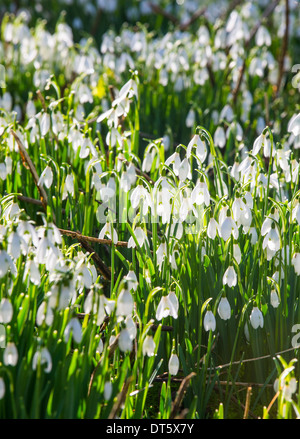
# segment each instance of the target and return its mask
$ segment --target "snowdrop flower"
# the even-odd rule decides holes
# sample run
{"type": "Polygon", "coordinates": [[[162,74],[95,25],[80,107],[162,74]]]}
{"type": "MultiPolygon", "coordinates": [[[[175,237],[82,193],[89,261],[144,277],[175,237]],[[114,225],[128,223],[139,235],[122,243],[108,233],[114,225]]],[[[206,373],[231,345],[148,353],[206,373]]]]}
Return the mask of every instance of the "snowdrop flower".
{"type": "Polygon", "coordinates": [[[105,236],[112,240],[113,243],[116,244],[118,243],[118,235],[116,231],[113,227],[111,223],[107,222],[106,223],[104,226],[101,230],[98,237],[100,238],[98,239],[104,239],[105,236]]]}
{"type": "Polygon", "coordinates": [[[74,341],[79,344],[81,342],[82,338],[82,328],[80,323],[78,319],[76,318],[72,318],[67,325],[64,332],[64,339],[67,343],[72,333],[73,339],[74,341]]]}
{"type": "Polygon", "coordinates": [[[104,345],[102,340],[100,337],[96,350],[97,353],[100,354],[102,353],[104,349],[104,345]]]}
{"type": "Polygon", "coordinates": [[[215,317],[212,311],[210,310],[208,310],[205,315],[204,318],[204,328],[206,331],[210,331],[210,330],[214,331],[216,328],[216,322],[215,317]]]}
{"type": "Polygon", "coordinates": [[[279,306],[280,302],[277,292],[274,290],[272,290],[270,294],[270,302],[273,307],[273,308],[277,308],[279,306]]]}
{"type": "Polygon", "coordinates": [[[230,319],[231,315],[231,308],[228,300],[224,295],[220,300],[217,311],[221,319],[226,320],[230,319]]]}
{"type": "Polygon", "coordinates": [[[3,378],[1,376],[0,378],[0,400],[3,399],[3,398],[5,394],[5,383],[3,378]]]}
{"type": "Polygon", "coordinates": [[[219,220],[220,227],[219,225],[219,234],[222,238],[225,242],[226,241],[230,238],[231,234],[236,241],[237,241],[239,232],[238,233],[238,228],[235,222],[231,216],[227,216],[221,224],[219,220]]]}
{"type": "Polygon", "coordinates": [[[15,265],[10,255],[4,250],[0,250],[0,278],[3,278],[7,273],[9,271],[11,272],[14,277],[17,273],[17,270],[15,265]]]}
{"type": "Polygon", "coordinates": [[[113,387],[111,382],[110,381],[106,381],[108,382],[105,382],[104,389],[104,398],[106,401],[110,399],[112,395],[113,387]]]}
{"type": "Polygon", "coordinates": [[[300,112],[297,116],[296,113],[290,120],[288,124],[287,131],[293,134],[295,137],[299,135],[300,133],[300,112]]]}
{"type": "Polygon", "coordinates": [[[233,244],[233,255],[237,263],[240,264],[241,260],[241,251],[238,243],[234,243],[236,244],[233,244]]]}
{"type": "Polygon", "coordinates": [[[118,343],[120,350],[124,352],[131,351],[132,349],[133,344],[132,343],[132,339],[129,331],[127,330],[129,329],[123,329],[120,333],[118,341],[118,343]]]}
{"type": "Polygon", "coordinates": [[[131,268],[128,273],[124,278],[124,279],[127,283],[129,291],[133,290],[136,291],[138,286],[138,282],[137,277],[135,273],[131,268]]]}
{"type": "Polygon", "coordinates": [[[154,356],[155,349],[156,345],[154,341],[152,336],[149,336],[147,335],[144,340],[142,348],[143,354],[145,357],[146,355],[149,357],[154,356]]]}
{"type": "Polygon", "coordinates": [[[219,226],[216,220],[212,217],[211,217],[208,224],[207,229],[207,234],[210,239],[214,240],[216,236],[219,226]]]}
{"type": "Polygon", "coordinates": [[[6,366],[10,365],[15,367],[18,361],[18,352],[16,347],[14,343],[13,342],[9,342],[6,347],[4,351],[3,357],[3,361],[6,366]]]}
{"type": "Polygon", "coordinates": [[[219,147],[223,149],[226,143],[226,137],[225,132],[223,127],[219,126],[216,130],[214,136],[214,144],[219,147]]]}
{"type": "MultiPolygon", "coordinates": [[[[267,138],[267,134],[265,134],[264,132],[258,136],[254,142],[252,151],[253,155],[257,155],[262,147],[264,148],[263,153],[266,158],[270,157],[271,149],[271,143],[269,138],[267,138]]],[[[273,147],[273,156],[275,153],[275,151],[273,147]]]]}
{"type": "Polygon", "coordinates": [[[126,285],[126,287],[122,289],[117,299],[117,304],[116,315],[119,316],[127,316],[132,314],[134,306],[134,303],[133,298],[131,294],[126,285]]]}
{"type": "Polygon", "coordinates": [[[159,271],[161,271],[163,261],[165,258],[167,254],[167,246],[165,240],[163,240],[159,246],[156,252],[158,268],[159,268],[159,271]]]}
{"type": "Polygon", "coordinates": [[[12,319],[13,315],[13,308],[11,303],[8,299],[4,298],[3,297],[0,303],[0,323],[4,323],[5,324],[9,323],[12,319]]]}
{"type": "Polygon", "coordinates": [[[135,183],[136,181],[136,171],[134,166],[131,162],[127,167],[126,171],[122,172],[121,178],[120,181],[120,187],[123,191],[128,192],[135,183]]]}
{"type": "Polygon", "coordinates": [[[193,127],[193,126],[195,122],[195,110],[192,108],[191,108],[188,113],[185,121],[187,127],[189,128],[193,127]]]}
{"type": "Polygon", "coordinates": [[[265,236],[262,247],[265,249],[267,248],[271,253],[275,253],[280,249],[281,245],[279,234],[276,227],[274,222],[271,222],[271,225],[265,225],[263,224],[262,230],[261,232],[262,236],[265,236]]]}
{"type": "Polygon", "coordinates": [[[128,315],[125,320],[126,329],[128,330],[131,338],[133,341],[136,337],[137,333],[137,328],[135,323],[133,319],[130,315],[128,315]]]}
{"type": "Polygon", "coordinates": [[[207,155],[207,149],[204,141],[201,140],[200,136],[197,134],[192,137],[187,147],[186,156],[188,158],[190,158],[192,151],[193,148],[197,149],[196,150],[195,154],[198,159],[202,164],[205,160],[207,155]]]}
{"type": "Polygon", "coordinates": [[[62,196],[62,200],[65,200],[69,194],[72,196],[74,196],[74,179],[73,174],[68,174],[65,180],[63,192],[62,196]]]}
{"type": "Polygon", "coordinates": [[[142,210],[142,215],[146,215],[148,211],[148,207],[153,208],[153,201],[152,201],[150,193],[141,185],[137,185],[137,187],[132,191],[130,199],[132,207],[137,208],[141,202],[142,210]]]}
{"type": "Polygon", "coordinates": [[[254,306],[251,313],[250,317],[250,321],[253,328],[256,329],[259,327],[263,328],[264,322],[263,315],[262,313],[257,306],[254,306]]]}
{"type": "Polygon", "coordinates": [[[294,269],[297,275],[300,275],[300,253],[294,253],[293,258],[292,256],[292,260],[291,262],[294,267],[294,269]]]}
{"type": "Polygon", "coordinates": [[[156,312],[156,319],[159,321],[166,317],[170,316],[176,319],[177,319],[178,315],[178,306],[179,306],[177,297],[175,293],[174,292],[170,292],[167,296],[163,296],[161,299],[156,312]]]}
{"type": "Polygon", "coordinates": [[[197,182],[197,183],[193,190],[191,194],[191,199],[192,203],[199,205],[203,204],[203,203],[207,206],[209,206],[210,202],[210,194],[206,182],[197,182]]]}
{"type": "Polygon", "coordinates": [[[53,322],[54,318],[54,314],[52,308],[49,306],[48,306],[46,301],[43,301],[39,307],[37,311],[36,320],[37,325],[40,326],[45,322],[45,323],[47,326],[51,326],[53,322]]]}
{"type": "Polygon", "coordinates": [[[172,353],[169,360],[168,365],[169,373],[174,376],[177,375],[179,368],[179,360],[177,355],[173,353],[172,353]]]}
{"type": "Polygon", "coordinates": [[[233,266],[229,266],[225,272],[223,276],[223,285],[227,285],[226,284],[230,287],[234,287],[237,283],[237,276],[233,266]]]}
{"type": "Polygon", "coordinates": [[[36,185],[40,186],[44,184],[48,189],[51,187],[53,180],[53,174],[52,170],[50,166],[46,166],[46,167],[42,173],[38,181],[38,184],[36,185]]]}
{"type": "MultiPolygon", "coordinates": [[[[142,247],[146,241],[147,242],[149,246],[149,244],[147,236],[144,231],[141,227],[136,227],[134,231],[134,233],[140,247],[142,247]]],[[[136,244],[134,238],[131,236],[128,241],[128,248],[135,248],[136,246],[136,244]]]]}
{"type": "Polygon", "coordinates": [[[52,359],[50,354],[47,348],[46,349],[45,347],[40,350],[36,351],[33,357],[32,364],[32,369],[35,370],[37,369],[37,365],[39,364],[41,365],[45,364],[46,366],[44,370],[46,373],[50,373],[52,369],[52,359]]]}

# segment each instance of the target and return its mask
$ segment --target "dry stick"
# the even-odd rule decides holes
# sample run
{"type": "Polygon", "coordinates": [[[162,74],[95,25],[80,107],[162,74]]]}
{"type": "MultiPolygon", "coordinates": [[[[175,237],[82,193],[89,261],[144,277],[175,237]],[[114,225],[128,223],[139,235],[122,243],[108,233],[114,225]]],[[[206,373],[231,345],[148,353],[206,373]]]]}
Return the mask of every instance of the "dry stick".
{"type": "MultiPolygon", "coordinates": [[[[255,36],[264,19],[268,17],[273,11],[278,4],[279,4],[280,0],[276,0],[267,7],[262,15],[261,19],[258,22],[252,29],[250,33],[249,37],[245,42],[245,48],[246,50],[249,46],[252,40],[255,36]]],[[[246,67],[246,59],[244,59],[243,65],[242,65],[235,89],[233,91],[232,95],[233,103],[235,104],[242,81],[243,77],[246,67]]]]}
{"type": "MultiPolygon", "coordinates": [[[[105,279],[110,280],[111,278],[111,273],[109,269],[103,262],[99,256],[95,253],[93,248],[87,243],[88,239],[94,242],[96,238],[88,238],[80,234],[81,233],[67,231],[63,229],[59,229],[61,233],[70,236],[75,237],[80,243],[83,248],[87,251],[92,254],[92,257],[98,269],[105,279]]],[[[46,212],[47,209],[47,195],[43,187],[38,184],[39,180],[39,177],[35,168],[35,167],[28,154],[18,135],[11,129],[11,132],[15,139],[18,145],[21,157],[24,165],[27,165],[33,177],[40,194],[42,206],[46,212]]],[[[34,200],[27,197],[27,201],[30,200],[34,200]]],[[[103,243],[107,243],[105,239],[103,243]]]]}
{"type": "Polygon", "coordinates": [[[186,376],[182,382],[176,395],[176,397],[172,406],[171,414],[170,415],[170,419],[174,419],[179,409],[186,390],[188,386],[190,381],[196,374],[197,373],[193,372],[186,376]]]}
{"type": "Polygon", "coordinates": [[[159,6],[153,3],[149,2],[148,4],[154,13],[164,16],[166,18],[174,24],[177,25],[178,23],[178,19],[173,15],[168,12],[159,6]]]}
{"type": "MultiPolygon", "coordinates": [[[[88,394],[87,394],[89,397],[91,390],[92,386],[95,375],[101,363],[102,359],[102,357],[101,357],[91,375],[91,376],[88,389],[88,394]]],[[[111,345],[108,348],[109,354],[108,352],[108,357],[111,358],[118,344],[118,340],[120,335],[119,333],[115,338],[111,345]]]]}
{"type": "Polygon", "coordinates": [[[289,32],[289,0],[285,0],[285,31],[282,44],[282,48],[280,57],[279,61],[278,78],[276,88],[276,96],[277,98],[279,93],[284,71],[284,62],[288,46],[289,32]]]}
{"type": "Polygon", "coordinates": [[[124,384],[123,388],[119,394],[117,400],[112,408],[112,409],[108,417],[108,419],[115,419],[119,410],[124,402],[126,398],[127,393],[130,385],[133,379],[132,377],[129,377],[124,384]]]}
{"type": "Polygon", "coordinates": [[[39,177],[37,173],[36,169],[27,152],[19,137],[12,128],[11,130],[10,130],[17,143],[22,160],[24,166],[28,168],[33,176],[34,182],[39,192],[41,200],[42,205],[45,211],[47,208],[47,195],[45,190],[42,185],[39,185],[39,177]]]}
{"type": "Polygon", "coordinates": [[[246,400],[244,412],[243,419],[247,419],[248,417],[250,406],[250,401],[252,392],[252,388],[250,385],[247,389],[246,400]]]}
{"type": "Polygon", "coordinates": [[[179,28],[182,31],[184,31],[194,22],[201,16],[206,12],[207,8],[208,7],[203,7],[201,8],[200,8],[194,12],[188,21],[180,25],[179,28]]]}
{"type": "MultiPolygon", "coordinates": [[[[85,235],[82,235],[81,233],[69,230],[58,228],[61,234],[68,236],[74,239],[80,240],[80,239],[88,242],[92,242],[101,244],[110,245],[110,247],[113,243],[114,242],[110,239],[102,239],[85,235]]],[[[119,242],[113,244],[116,246],[126,247],[128,246],[128,242],[124,241],[117,241],[119,242]]]]}

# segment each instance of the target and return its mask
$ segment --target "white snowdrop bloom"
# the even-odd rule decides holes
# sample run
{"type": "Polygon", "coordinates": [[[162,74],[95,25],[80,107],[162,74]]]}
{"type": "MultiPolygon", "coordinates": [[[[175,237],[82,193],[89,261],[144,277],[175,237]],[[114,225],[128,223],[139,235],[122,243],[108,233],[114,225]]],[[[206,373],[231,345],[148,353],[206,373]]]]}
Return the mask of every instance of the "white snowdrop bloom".
{"type": "Polygon", "coordinates": [[[168,157],[169,158],[165,161],[165,165],[168,166],[173,165],[173,169],[176,176],[178,176],[179,172],[180,164],[181,166],[181,161],[180,156],[178,151],[176,150],[172,155],[168,157]]]}
{"type": "Polygon", "coordinates": [[[135,323],[133,319],[130,315],[128,315],[125,320],[126,329],[129,331],[130,336],[132,339],[133,341],[136,337],[137,333],[137,328],[135,323]]]}
{"type": "Polygon", "coordinates": [[[167,296],[162,296],[156,311],[156,319],[159,321],[166,317],[170,316],[176,319],[178,316],[178,300],[176,295],[174,292],[170,292],[167,296]]]}
{"type": "Polygon", "coordinates": [[[35,116],[38,120],[40,125],[41,135],[43,137],[49,132],[50,128],[50,115],[47,113],[39,113],[35,116]]]}
{"type": "Polygon", "coordinates": [[[177,375],[179,368],[179,360],[177,355],[173,353],[172,353],[169,360],[168,365],[168,369],[170,374],[174,376],[177,375]]]}
{"type": "Polygon", "coordinates": [[[34,226],[28,221],[21,220],[18,224],[17,228],[17,232],[26,242],[28,246],[32,243],[36,248],[38,246],[39,240],[38,235],[34,226]]]}
{"type": "Polygon", "coordinates": [[[241,260],[241,252],[240,247],[238,243],[234,243],[236,244],[233,244],[233,255],[238,264],[240,264],[241,260]]]}
{"type": "Polygon", "coordinates": [[[226,270],[223,276],[223,285],[227,285],[230,287],[234,287],[237,283],[237,275],[235,271],[233,266],[229,266],[226,270]]]}
{"type": "Polygon", "coordinates": [[[54,318],[54,314],[52,308],[48,305],[46,301],[43,301],[39,307],[37,311],[36,318],[36,323],[39,327],[40,326],[45,322],[45,323],[47,326],[51,326],[53,322],[54,318]]]}
{"type": "Polygon", "coordinates": [[[255,41],[258,46],[264,46],[262,45],[270,46],[271,44],[271,37],[269,32],[265,26],[260,26],[257,31],[256,35],[255,36],[255,41]]]}
{"type": "Polygon", "coordinates": [[[26,254],[27,250],[27,245],[25,240],[23,240],[21,236],[16,232],[13,232],[9,234],[8,239],[8,243],[7,250],[10,255],[15,259],[18,259],[21,254],[21,243],[23,248],[22,254],[26,254]]]}
{"type": "Polygon", "coordinates": [[[266,236],[264,238],[262,247],[264,249],[268,248],[271,252],[276,252],[280,249],[281,245],[279,233],[278,234],[277,228],[274,222],[272,222],[272,224],[266,233],[265,228],[264,229],[262,233],[261,231],[262,236],[266,236]]]}
{"type": "Polygon", "coordinates": [[[98,237],[100,238],[98,239],[104,239],[105,236],[112,240],[113,243],[116,244],[118,243],[118,235],[116,231],[113,227],[111,223],[107,222],[106,223],[102,229],[101,230],[98,237]]]}
{"type": "Polygon", "coordinates": [[[3,361],[6,366],[12,365],[10,366],[16,366],[16,365],[18,361],[18,352],[16,347],[14,343],[13,342],[9,342],[6,347],[4,351],[3,357],[3,361]]]}
{"type": "Polygon", "coordinates": [[[294,267],[294,269],[297,275],[300,275],[300,253],[294,253],[293,258],[292,256],[292,260],[291,262],[294,267]]]}
{"type": "Polygon", "coordinates": [[[116,315],[119,316],[127,316],[132,314],[134,306],[134,301],[132,296],[130,292],[127,288],[123,288],[125,289],[122,289],[117,299],[117,304],[116,315]]]}
{"type": "Polygon", "coordinates": [[[43,171],[38,181],[38,186],[45,185],[48,189],[51,187],[53,180],[53,174],[52,170],[50,166],[46,166],[46,167],[43,171]]]}
{"type": "Polygon", "coordinates": [[[288,132],[293,134],[295,137],[299,135],[300,133],[300,113],[298,114],[296,116],[296,114],[291,118],[288,124],[287,130],[288,132]]]}
{"type": "Polygon", "coordinates": [[[163,241],[159,246],[156,251],[157,260],[157,264],[158,264],[159,271],[161,271],[162,265],[163,262],[167,254],[167,246],[165,241],[163,241]]]}
{"type": "Polygon", "coordinates": [[[207,228],[207,234],[210,239],[214,240],[216,236],[219,226],[216,220],[212,217],[213,218],[210,218],[207,228]]]}
{"type": "Polygon", "coordinates": [[[226,138],[225,131],[223,127],[219,126],[216,130],[214,136],[214,144],[219,147],[223,149],[226,143],[226,138]]]}
{"type": "Polygon", "coordinates": [[[256,329],[259,327],[263,328],[264,322],[263,314],[262,313],[257,306],[254,306],[251,312],[250,317],[250,322],[253,328],[256,329]]]}
{"type": "Polygon", "coordinates": [[[4,250],[0,250],[0,278],[2,278],[6,275],[9,270],[14,277],[17,274],[17,270],[15,265],[10,255],[4,250]]]}
{"type": "Polygon", "coordinates": [[[129,329],[123,329],[120,333],[118,341],[118,343],[120,350],[124,352],[131,351],[133,346],[133,344],[131,336],[129,331],[127,330],[129,329]]]}
{"type": "Polygon", "coordinates": [[[3,398],[5,394],[5,383],[3,378],[1,376],[0,378],[0,400],[3,399],[3,398]]]}
{"type": "MultiPolygon", "coordinates": [[[[269,138],[267,138],[267,135],[263,133],[258,136],[254,142],[253,149],[252,151],[253,155],[257,155],[262,147],[264,148],[263,151],[264,157],[270,157],[271,149],[271,143],[269,138]]],[[[273,156],[275,153],[275,148],[273,148],[273,156]]]]}
{"type": "Polygon", "coordinates": [[[52,369],[52,359],[50,353],[48,349],[44,347],[40,350],[36,351],[33,357],[32,364],[32,370],[36,370],[38,366],[38,364],[42,365],[46,365],[44,369],[45,373],[50,373],[52,369]]]}
{"type": "Polygon", "coordinates": [[[235,222],[231,216],[227,216],[221,224],[219,221],[219,234],[225,242],[229,239],[231,235],[237,240],[239,235],[238,228],[235,222]]]}
{"type": "Polygon", "coordinates": [[[155,343],[152,336],[148,336],[147,334],[143,343],[142,350],[144,356],[148,355],[147,356],[149,357],[154,356],[156,344],[155,343]]]}
{"type": "Polygon", "coordinates": [[[221,297],[217,310],[219,315],[221,319],[226,320],[230,319],[231,315],[231,308],[228,299],[225,297],[221,297]]]}
{"type": "Polygon", "coordinates": [[[186,126],[189,128],[193,127],[193,126],[195,122],[195,110],[192,108],[191,108],[188,113],[185,121],[186,126]]]}
{"type": "Polygon", "coordinates": [[[9,323],[12,319],[13,315],[13,307],[10,301],[6,298],[2,298],[0,304],[0,323],[4,323],[5,324],[9,323]]]}
{"type": "Polygon", "coordinates": [[[233,202],[232,206],[233,218],[235,222],[237,222],[243,214],[246,209],[246,205],[245,204],[240,196],[236,196],[236,197],[233,202]]]}
{"type": "Polygon", "coordinates": [[[297,391],[297,381],[295,377],[294,377],[290,379],[288,383],[284,380],[281,386],[281,387],[283,390],[282,395],[283,393],[283,398],[287,401],[291,402],[293,394],[297,391]]]}
{"type": "Polygon", "coordinates": [[[129,270],[128,274],[124,277],[124,279],[127,283],[129,291],[133,290],[136,291],[138,286],[138,282],[137,277],[134,271],[133,270],[129,270]]]}
{"type": "Polygon", "coordinates": [[[148,173],[146,172],[150,172],[151,169],[153,164],[154,159],[156,155],[156,151],[155,148],[150,149],[150,147],[145,154],[144,159],[142,165],[142,171],[148,173]]]}
{"type": "Polygon", "coordinates": [[[39,285],[40,284],[41,276],[37,262],[36,263],[35,259],[27,259],[25,264],[24,275],[24,279],[28,276],[29,276],[29,280],[35,285],[39,285]]]}
{"type": "Polygon", "coordinates": [[[136,181],[136,171],[134,166],[131,162],[128,167],[127,166],[126,171],[122,172],[121,178],[120,181],[120,187],[123,191],[128,192],[135,183],[136,181]]]}
{"type": "Polygon", "coordinates": [[[208,184],[204,181],[205,182],[197,182],[197,183],[193,190],[191,194],[191,199],[192,203],[197,203],[195,204],[200,205],[204,203],[208,207],[210,203],[210,194],[207,185],[208,184]]]}
{"type": "MultiPolygon", "coordinates": [[[[149,246],[149,242],[147,236],[144,231],[141,227],[136,227],[134,231],[134,234],[140,247],[142,247],[145,243],[146,242],[147,242],[149,246]]],[[[135,248],[136,246],[136,244],[134,238],[131,236],[128,241],[128,248],[135,248]]]]}
{"type": "Polygon", "coordinates": [[[283,171],[288,171],[290,170],[289,159],[291,152],[291,150],[278,149],[276,152],[276,155],[279,165],[283,171]]]}
{"type": "Polygon", "coordinates": [[[208,310],[205,315],[203,325],[204,323],[204,328],[206,331],[210,331],[210,330],[214,331],[216,328],[216,320],[214,315],[212,311],[210,310],[208,310]]]}
{"type": "Polygon", "coordinates": [[[106,381],[108,382],[105,382],[104,389],[104,398],[106,401],[110,400],[110,399],[112,395],[113,387],[111,382],[110,381],[106,381]]]}
{"type": "Polygon", "coordinates": [[[78,318],[72,318],[68,323],[65,329],[64,334],[64,339],[66,343],[67,343],[71,335],[72,335],[74,341],[79,344],[81,342],[82,338],[82,328],[78,318]]]}
{"type": "Polygon", "coordinates": [[[300,203],[297,201],[295,205],[292,210],[292,222],[293,220],[294,222],[295,218],[300,226],[300,203]]]}
{"type": "Polygon", "coordinates": [[[0,163],[0,176],[1,180],[4,180],[2,181],[6,180],[7,175],[7,171],[5,163],[0,163]]]}
{"type": "Polygon", "coordinates": [[[226,104],[223,108],[221,112],[220,113],[220,118],[219,116],[220,121],[225,120],[230,123],[233,121],[234,115],[233,111],[230,105],[228,104],[226,104]]]}
{"type": "Polygon", "coordinates": [[[104,345],[102,340],[100,337],[96,350],[97,353],[100,354],[102,353],[104,349],[104,345]]]}
{"type": "Polygon", "coordinates": [[[141,185],[137,185],[137,187],[133,189],[133,190],[130,197],[131,204],[133,208],[137,208],[141,203],[142,210],[142,214],[145,215],[147,214],[149,207],[153,210],[153,201],[149,192],[141,185]]]}
{"type": "Polygon", "coordinates": [[[201,140],[200,136],[197,134],[192,137],[187,147],[186,156],[189,159],[191,155],[193,147],[194,148],[196,149],[195,154],[196,156],[200,161],[202,163],[204,162],[207,156],[207,149],[204,141],[201,140]]]}
{"type": "Polygon", "coordinates": [[[251,237],[251,245],[255,245],[256,244],[258,240],[258,236],[257,231],[255,227],[250,227],[249,229],[249,233],[251,237]]]}
{"type": "Polygon", "coordinates": [[[62,196],[62,200],[65,200],[69,194],[72,196],[74,196],[74,178],[73,174],[68,174],[65,180],[63,192],[62,196]]]}
{"type": "Polygon", "coordinates": [[[181,181],[185,181],[188,177],[190,173],[190,166],[189,162],[187,158],[184,158],[181,163],[179,167],[178,174],[179,180],[181,181]]]}
{"type": "Polygon", "coordinates": [[[273,308],[277,308],[279,306],[280,302],[277,292],[274,290],[272,290],[270,294],[270,302],[273,308]]]}

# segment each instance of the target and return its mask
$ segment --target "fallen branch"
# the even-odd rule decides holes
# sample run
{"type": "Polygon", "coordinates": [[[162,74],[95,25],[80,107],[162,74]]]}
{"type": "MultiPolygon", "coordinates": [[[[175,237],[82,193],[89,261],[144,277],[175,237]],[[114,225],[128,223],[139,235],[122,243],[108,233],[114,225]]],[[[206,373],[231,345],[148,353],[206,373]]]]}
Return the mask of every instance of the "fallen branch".
{"type": "Polygon", "coordinates": [[[88,242],[103,244],[111,246],[112,245],[123,247],[127,247],[128,246],[128,242],[124,241],[119,241],[115,243],[110,239],[102,239],[85,235],[82,235],[81,233],[73,231],[60,228],[58,228],[61,234],[68,236],[74,239],[87,241],[88,242]]]}
{"type": "Polygon", "coordinates": [[[39,177],[37,173],[36,169],[28,154],[26,149],[22,143],[19,137],[14,130],[10,129],[11,133],[16,141],[19,149],[20,155],[22,159],[23,165],[28,169],[29,169],[33,177],[34,181],[35,184],[39,192],[42,205],[45,211],[47,210],[47,195],[45,190],[42,185],[39,184],[39,177]]]}
{"type": "Polygon", "coordinates": [[[276,87],[276,96],[278,97],[282,81],[284,70],[284,63],[287,50],[288,46],[289,32],[289,0],[285,0],[285,31],[282,43],[282,48],[279,60],[278,73],[278,77],[276,87]]]}
{"type": "Polygon", "coordinates": [[[123,404],[126,398],[127,393],[130,385],[133,379],[132,377],[129,377],[124,384],[122,389],[118,396],[117,400],[112,408],[112,409],[108,417],[108,419],[115,419],[117,415],[119,410],[123,404]]]}
{"type": "Polygon", "coordinates": [[[177,25],[178,23],[178,19],[172,14],[171,14],[159,6],[151,2],[148,3],[148,4],[154,13],[164,16],[166,18],[174,24],[177,25]]]}
{"type": "Polygon", "coordinates": [[[184,378],[180,386],[173,404],[172,403],[172,407],[170,415],[170,419],[174,419],[179,409],[185,393],[191,379],[197,374],[193,372],[184,378]]]}
{"type": "MultiPolygon", "coordinates": [[[[249,38],[245,41],[244,48],[247,50],[252,40],[255,36],[258,30],[266,18],[269,17],[278,4],[279,4],[280,0],[276,0],[271,3],[265,10],[261,18],[258,22],[252,29],[250,32],[249,38]]],[[[242,81],[246,67],[246,59],[245,57],[242,67],[241,67],[239,75],[236,86],[232,93],[232,98],[234,105],[236,102],[237,97],[241,86],[242,81]]]]}
{"type": "Polygon", "coordinates": [[[184,23],[179,26],[179,29],[182,31],[184,31],[194,22],[201,16],[206,12],[207,8],[208,7],[201,7],[193,13],[189,20],[188,20],[184,23]]]}

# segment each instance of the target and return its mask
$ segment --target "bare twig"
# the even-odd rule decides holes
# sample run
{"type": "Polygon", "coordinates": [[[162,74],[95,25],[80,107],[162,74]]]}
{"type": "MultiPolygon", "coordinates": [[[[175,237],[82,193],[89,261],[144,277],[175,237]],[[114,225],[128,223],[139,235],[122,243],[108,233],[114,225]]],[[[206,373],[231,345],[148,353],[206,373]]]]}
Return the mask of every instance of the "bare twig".
{"type": "Polygon", "coordinates": [[[85,235],[82,235],[81,233],[73,231],[60,228],[58,228],[61,234],[68,236],[74,239],[80,240],[81,239],[85,241],[102,244],[108,245],[110,246],[114,244],[116,246],[127,247],[128,243],[125,241],[119,241],[115,243],[110,239],[102,239],[85,235]]]}
{"type": "Polygon", "coordinates": [[[83,237],[78,236],[77,238],[81,245],[86,251],[90,253],[93,260],[96,266],[96,267],[100,273],[105,279],[110,281],[111,279],[111,273],[110,269],[106,266],[100,257],[95,251],[88,243],[83,237]]]}
{"type": "Polygon", "coordinates": [[[45,211],[47,208],[47,195],[45,190],[42,185],[39,184],[39,177],[37,173],[36,169],[33,163],[19,137],[14,130],[11,129],[11,133],[15,139],[17,143],[22,160],[24,166],[28,168],[33,176],[34,182],[39,192],[41,200],[42,205],[45,211]]]}
{"type": "Polygon", "coordinates": [[[289,0],[285,0],[285,31],[282,43],[282,48],[279,60],[278,73],[278,78],[276,88],[276,96],[278,96],[281,87],[284,70],[284,63],[287,50],[288,46],[289,32],[289,0]]]}
{"type": "Polygon", "coordinates": [[[198,9],[192,14],[192,15],[189,20],[179,26],[179,28],[182,32],[183,31],[187,30],[189,26],[193,23],[201,16],[206,12],[207,8],[208,7],[202,7],[198,9]]]}
{"type": "Polygon", "coordinates": [[[170,419],[174,419],[179,409],[184,396],[186,390],[189,384],[191,379],[197,374],[193,372],[189,374],[189,375],[185,377],[180,386],[173,404],[172,407],[170,415],[170,419]]]}
{"type": "Polygon", "coordinates": [[[166,18],[174,24],[177,25],[178,23],[178,19],[172,14],[171,14],[159,6],[151,2],[148,3],[154,13],[164,16],[166,18]]]}
{"type": "Polygon", "coordinates": [[[252,387],[249,386],[247,389],[246,400],[244,412],[243,419],[247,419],[249,414],[250,404],[251,397],[252,391],[252,387]]]}
{"type": "Polygon", "coordinates": [[[123,388],[119,394],[117,400],[113,406],[111,411],[108,417],[108,419],[115,419],[115,418],[117,415],[119,410],[124,402],[126,398],[127,393],[130,385],[133,379],[132,377],[129,377],[124,384],[123,388]]]}
{"type": "MultiPolygon", "coordinates": [[[[281,0],[275,0],[267,7],[262,15],[261,19],[260,19],[250,32],[249,38],[246,40],[244,46],[247,50],[252,40],[255,36],[258,30],[266,18],[269,17],[280,1],[281,0]]],[[[232,99],[234,104],[235,104],[245,71],[246,67],[246,60],[245,58],[243,64],[240,70],[240,71],[236,86],[232,93],[232,99]]]]}

